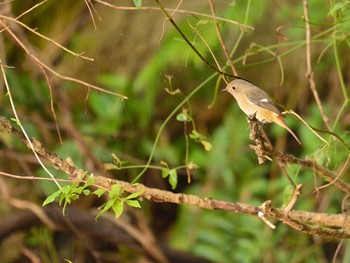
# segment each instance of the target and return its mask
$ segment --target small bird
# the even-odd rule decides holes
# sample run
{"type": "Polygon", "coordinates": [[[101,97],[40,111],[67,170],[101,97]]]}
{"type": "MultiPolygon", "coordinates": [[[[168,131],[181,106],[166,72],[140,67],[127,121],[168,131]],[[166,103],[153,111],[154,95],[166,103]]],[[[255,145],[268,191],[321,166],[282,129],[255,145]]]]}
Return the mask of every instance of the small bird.
{"type": "Polygon", "coordinates": [[[226,91],[232,94],[237,101],[239,106],[245,114],[250,115],[255,114],[257,120],[263,123],[269,123],[273,122],[288,130],[288,131],[295,139],[300,145],[301,143],[297,137],[285,122],[281,107],[276,104],[267,93],[262,90],[251,83],[242,79],[235,79],[227,85],[227,87],[222,91],[226,91]]]}

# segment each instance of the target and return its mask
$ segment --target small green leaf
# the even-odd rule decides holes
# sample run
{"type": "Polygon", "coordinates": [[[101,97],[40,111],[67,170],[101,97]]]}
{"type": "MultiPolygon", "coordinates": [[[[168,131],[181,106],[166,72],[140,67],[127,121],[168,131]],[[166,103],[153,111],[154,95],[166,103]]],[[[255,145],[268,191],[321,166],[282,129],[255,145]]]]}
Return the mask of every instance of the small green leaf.
{"type": "Polygon", "coordinates": [[[199,167],[199,166],[191,161],[191,163],[190,161],[187,165],[187,168],[190,170],[198,169],[199,167]]]}
{"type": "Polygon", "coordinates": [[[100,197],[107,191],[103,189],[98,189],[94,191],[93,194],[98,195],[96,196],[100,197]]]}
{"type": "Polygon", "coordinates": [[[204,148],[206,151],[210,151],[212,149],[212,145],[207,141],[206,140],[202,140],[201,143],[204,147],[204,148]]]}
{"type": "Polygon", "coordinates": [[[125,200],[125,203],[130,206],[133,207],[137,208],[141,208],[140,204],[138,200],[125,200]]]}
{"type": "Polygon", "coordinates": [[[167,168],[162,168],[161,171],[162,177],[165,178],[169,175],[169,169],[167,168]]]}
{"type": "Polygon", "coordinates": [[[178,181],[178,178],[177,173],[175,169],[171,169],[169,172],[169,182],[172,187],[172,189],[175,189],[177,185],[178,181]]]}
{"type": "Polygon", "coordinates": [[[189,135],[191,139],[192,139],[196,141],[201,139],[201,135],[195,130],[192,130],[191,134],[189,135]]]}
{"type": "Polygon", "coordinates": [[[48,204],[53,202],[62,192],[61,190],[62,188],[60,189],[49,196],[44,200],[46,201],[44,201],[42,206],[44,206],[48,204]]]}
{"type": "Polygon", "coordinates": [[[212,20],[206,19],[203,19],[199,20],[196,24],[196,26],[209,24],[211,21],[212,20]]]}
{"type": "Polygon", "coordinates": [[[17,124],[19,126],[21,126],[21,124],[19,120],[15,118],[11,118],[11,120],[17,124]]]}
{"type": "Polygon", "coordinates": [[[135,192],[127,196],[125,199],[126,200],[137,198],[142,192],[138,191],[140,192],[135,192]]]}
{"type": "Polygon", "coordinates": [[[176,117],[176,121],[177,120],[181,122],[188,122],[192,120],[192,119],[187,113],[181,112],[183,113],[179,113],[176,117]]]}
{"type": "Polygon", "coordinates": [[[112,163],[105,163],[104,165],[104,169],[107,170],[119,170],[120,168],[120,166],[118,166],[112,163]]]}
{"type": "Polygon", "coordinates": [[[98,218],[112,207],[114,203],[114,200],[110,200],[108,201],[99,207],[100,210],[101,208],[101,210],[97,216],[95,218],[96,221],[98,218]]]}
{"type": "Polygon", "coordinates": [[[87,181],[84,185],[84,187],[87,187],[93,185],[94,181],[94,178],[92,174],[91,176],[89,176],[87,181]]]}
{"type": "Polygon", "coordinates": [[[133,0],[135,6],[139,9],[141,9],[142,5],[142,0],[133,0]]]}
{"type": "Polygon", "coordinates": [[[120,217],[121,213],[122,214],[124,207],[124,203],[119,201],[119,200],[114,204],[113,208],[112,208],[115,214],[115,215],[116,218],[120,217]]]}
{"type": "MultiPolygon", "coordinates": [[[[72,200],[76,200],[79,199],[79,195],[75,193],[73,193],[70,195],[70,199],[72,200]]],[[[67,197],[66,199],[68,199],[67,197]]]]}
{"type": "Polygon", "coordinates": [[[191,134],[189,135],[191,139],[193,139],[195,142],[200,143],[201,143],[206,151],[210,151],[212,149],[212,145],[206,140],[206,137],[195,130],[192,130],[191,134]]]}
{"type": "Polygon", "coordinates": [[[74,190],[75,189],[70,189],[77,193],[80,194],[82,193],[85,187],[84,186],[80,186],[78,187],[74,190]]]}
{"type": "Polygon", "coordinates": [[[90,194],[90,190],[89,189],[85,189],[84,191],[83,189],[83,194],[87,196],[90,194]]]}
{"type": "Polygon", "coordinates": [[[120,195],[121,191],[120,190],[120,186],[118,184],[114,184],[116,185],[113,185],[111,191],[110,191],[108,196],[110,199],[114,197],[115,196],[116,196],[120,195]]]}

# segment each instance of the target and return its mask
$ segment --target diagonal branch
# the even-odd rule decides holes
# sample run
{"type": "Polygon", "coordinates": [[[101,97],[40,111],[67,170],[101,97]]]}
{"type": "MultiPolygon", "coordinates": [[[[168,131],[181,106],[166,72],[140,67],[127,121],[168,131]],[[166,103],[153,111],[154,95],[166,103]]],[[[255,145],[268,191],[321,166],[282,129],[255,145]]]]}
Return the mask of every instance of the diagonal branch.
{"type": "Polygon", "coordinates": [[[57,72],[34,55],[32,51],[27,48],[13,31],[0,19],[0,24],[3,28],[4,30],[8,32],[11,36],[34,61],[54,75],[62,79],[80,84],[98,91],[110,94],[115,96],[119,96],[122,99],[128,99],[127,97],[118,93],[104,89],[100,87],[93,85],[78,79],[62,75],[57,72]]]}
{"type": "Polygon", "coordinates": [[[305,25],[306,33],[306,57],[307,71],[306,76],[308,79],[310,84],[310,88],[314,96],[317,105],[320,111],[323,120],[326,126],[329,131],[332,131],[331,127],[330,127],[328,118],[325,113],[320,99],[317,90],[315,81],[313,76],[313,72],[311,60],[311,30],[309,21],[308,8],[308,0],[303,0],[304,12],[305,25]]]}
{"type": "Polygon", "coordinates": [[[176,30],[181,36],[184,40],[195,53],[204,63],[217,72],[222,75],[227,76],[233,77],[237,77],[237,76],[224,72],[207,61],[203,56],[194,46],[188,39],[177,25],[172,18],[168,13],[160,2],[159,0],[155,0],[162,11],[165,15],[167,20],[171,21],[170,22],[176,30]]]}
{"type": "MultiPolygon", "coordinates": [[[[317,235],[338,238],[350,238],[350,218],[342,214],[333,214],[317,213],[302,211],[297,211],[293,210],[287,213],[284,209],[275,208],[271,206],[271,201],[266,201],[262,207],[252,205],[238,202],[231,202],[201,197],[193,195],[179,193],[175,193],[158,189],[147,187],[141,184],[132,185],[127,182],[112,179],[101,176],[94,176],[94,186],[110,190],[113,185],[117,184],[124,188],[126,192],[132,193],[139,192],[141,197],[153,202],[166,202],[178,204],[195,206],[206,209],[215,210],[223,210],[241,214],[247,214],[257,216],[262,213],[266,217],[273,218],[285,223],[298,230],[313,235],[317,235]]],[[[53,166],[66,173],[70,179],[83,178],[87,173],[73,164],[72,162],[62,159],[55,154],[48,151],[39,141],[32,139],[32,143],[36,152],[49,160],[53,166]]],[[[5,117],[0,116],[0,132],[11,133],[21,140],[29,147],[28,142],[20,131],[16,130],[5,117]]]]}

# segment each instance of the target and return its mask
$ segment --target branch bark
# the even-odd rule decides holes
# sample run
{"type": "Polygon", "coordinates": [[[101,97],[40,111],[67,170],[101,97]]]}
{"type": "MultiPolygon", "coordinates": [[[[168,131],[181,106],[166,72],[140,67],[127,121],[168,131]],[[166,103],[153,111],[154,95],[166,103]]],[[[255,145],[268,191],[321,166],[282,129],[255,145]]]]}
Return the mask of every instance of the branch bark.
{"type": "MultiPolygon", "coordinates": [[[[262,207],[252,205],[238,202],[231,202],[201,197],[194,195],[175,193],[158,189],[147,187],[141,184],[131,185],[127,182],[108,178],[101,176],[94,176],[94,186],[110,190],[113,184],[117,184],[124,188],[126,192],[132,193],[137,192],[141,192],[140,197],[156,202],[167,202],[177,204],[196,206],[201,208],[215,210],[224,210],[239,214],[247,214],[257,216],[262,213],[264,217],[268,217],[282,222],[300,231],[313,235],[336,238],[350,238],[350,220],[346,215],[340,214],[331,214],[302,211],[298,211],[292,210],[285,214],[285,209],[275,208],[271,206],[271,201],[266,201],[262,207]]],[[[59,169],[68,175],[69,179],[75,180],[84,176],[86,172],[76,166],[70,161],[64,160],[55,154],[50,152],[36,139],[31,140],[36,152],[50,161],[53,166],[59,169]]],[[[310,160],[305,160],[286,154],[275,151],[271,151],[274,157],[286,162],[291,162],[314,169],[326,178],[333,176],[332,172],[310,160]]],[[[13,127],[9,120],[0,115],[0,133],[4,132],[12,134],[21,140],[29,147],[29,144],[22,133],[13,127]]],[[[348,191],[349,186],[341,181],[337,180],[339,188],[348,191]]]]}

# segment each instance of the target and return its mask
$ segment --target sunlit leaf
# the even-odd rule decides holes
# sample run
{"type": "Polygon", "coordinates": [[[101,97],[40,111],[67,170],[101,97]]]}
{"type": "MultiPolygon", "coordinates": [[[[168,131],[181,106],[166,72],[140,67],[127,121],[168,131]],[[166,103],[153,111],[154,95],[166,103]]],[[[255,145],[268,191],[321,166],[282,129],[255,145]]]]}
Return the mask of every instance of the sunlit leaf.
{"type": "Polygon", "coordinates": [[[130,206],[133,207],[137,208],[141,208],[140,204],[138,200],[126,200],[125,203],[130,206]]]}
{"type": "Polygon", "coordinates": [[[191,121],[192,118],[186,113],[182,112],[183,113],[179,113],[176,117],[177,120],[181,122],[187,122],[191,121]]]}
{"type": "Polygon", "coordinates": [[[87,196],[88,195],[89,195],[91,191],[88,189],[84,189],[82,193],[87,196]]]}
{"type": "Polygon", "coordinates": [[[202,140],[201,143],[204,147],[204,148],[206,151],[210,151],[212,148],[211,142],[210,144],[208,141],[204,140],[202,140]]]}
{"type": "Polygon", "coordinates": [[[126,197],[125,200],[137,198],[142,192],[135,192],[131,194],[126,197]]]}
{"type": "Polygon", "coordinates": [[[94,191],[93,194],[98,195],[96,196],[100,197],[107,191],[103,189],[98,189],[94,191]]]}
{"type": "Polygon", "coordinates": [[[48,204],[53,202],[62,192],[62,188],[60,189],[49,196],[44,200],[46,201],[44,201],[42,206],[44,206],[48,204]]]}
{"type": "MultiPolygon", "coordinates": [[[[124,207],[124,203],[122,202],[117,201],[114,205],[113,208],[112,208],[115,214],[116,219],[117,218],[120,217],[121,213],[122,214],[124,207]]],[[[131,201],[130,199],[129,201],[131,201]]]]}
{"type": "Polygon", "coordinates": [[[178,177],[177,173],[175,169],[171,169],[169,172],[169,182],[172,187],[172,189],[175,189],[177,185],[178,181],[178,177]]]}
{"type": "Polygon", "coordinates": [[[104,163],[104,169],[107,170],[116,170],[120,169],[120,167],[112,163],[104,163]]]}
{"type": "Polygon", "coordinates": [[[162,170],[161,168],[161,173],[163,178],[166,178],[169,174],[169,169],[167,168],[163,168],[162,170]]]}
{"type": "Polygon", "coordinates": [[[117,195],[120,195],[121,191],[120,186],[118,184],[114,184],[116,185],[113,185],[111,191],[109,193],[108,197],[111,198],[112,198],[117,195]]]}

